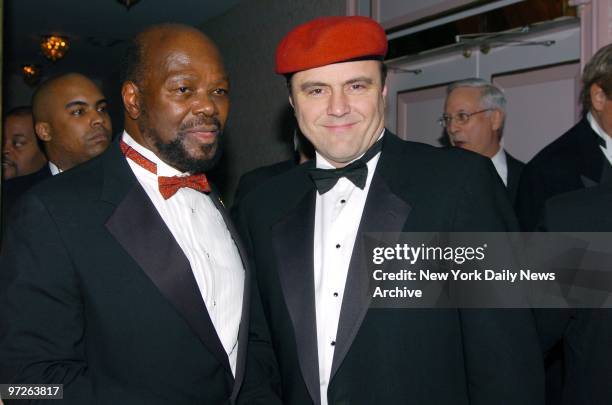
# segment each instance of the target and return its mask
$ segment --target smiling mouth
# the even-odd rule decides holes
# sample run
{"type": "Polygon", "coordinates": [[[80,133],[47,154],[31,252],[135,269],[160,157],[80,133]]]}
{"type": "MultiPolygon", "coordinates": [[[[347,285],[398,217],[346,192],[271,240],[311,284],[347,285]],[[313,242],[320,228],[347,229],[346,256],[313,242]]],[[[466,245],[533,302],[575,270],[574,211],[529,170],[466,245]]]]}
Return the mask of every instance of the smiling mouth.
{"type": "Polygon", "coordinates": [[[331,131],[336,132],[341,132],[352,128],[357,123],[347,123],[345,124],[339,124],[323,125],[323,127],[331,131]]]}

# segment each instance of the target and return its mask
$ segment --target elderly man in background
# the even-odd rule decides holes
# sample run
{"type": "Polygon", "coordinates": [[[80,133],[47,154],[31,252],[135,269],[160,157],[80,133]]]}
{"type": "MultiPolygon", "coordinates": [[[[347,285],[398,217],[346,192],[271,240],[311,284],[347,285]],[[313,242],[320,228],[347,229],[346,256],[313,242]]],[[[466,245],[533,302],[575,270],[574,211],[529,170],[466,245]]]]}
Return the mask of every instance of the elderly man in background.
{"type": "Polygon", "coordinates": [[[496,86],[482,79],[476,78],[471,78],[452,83],[447,88],[443,114],[439,121],[446,131],[453,146],[458,147],[475,152],[491,159],[499,176],[506,186],[511,202],[515,200],[521,172],[524,164],[505,151],[501,144],[505,120],[506,99],[504,93],[496,86]]]}

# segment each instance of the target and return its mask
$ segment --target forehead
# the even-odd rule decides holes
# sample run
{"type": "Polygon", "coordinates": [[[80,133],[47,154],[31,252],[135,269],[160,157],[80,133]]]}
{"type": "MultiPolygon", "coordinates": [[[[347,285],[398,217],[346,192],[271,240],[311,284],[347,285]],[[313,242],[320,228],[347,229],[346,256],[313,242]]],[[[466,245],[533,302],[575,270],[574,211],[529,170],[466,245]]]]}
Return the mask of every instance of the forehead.
{"type": "Polygon", "coordinates": [[[64,108],[66,104],[72,101],[82,101],[87,103],[94,104],[104,98],[101,92],[93,82],[85,78],[76,76],[63,79],[54,84],[53,92],[54,96],[51,98],[56,100],[55,105],[57,107],[64,108]]]}
{"type": "Polygon", "coordinates": [[[358,78],[367,78],[371,79],[375,82],[380,81],[380,61],[367,60],[361,61],[346,62],[327,65],[295,73],[291,83],[298,84],[312,81],[317,83],[340,84],[358,78]]]}
{"type": "Polygon", "coordinates": [[[10,136],[20,134],[33,136],[34,132],[33,119],[31,115],[13,115],[6,118],[4,123],[4,127],[5,135],[10,136]]]}
{"type": "Polygon", "coordinates": [[[481,92],[480,88],[464,87],[460,87],[453,90],[448,96],[446,102],[446,108],[449,110],[459,110],[468,109],[480,106],[481,92]]]}
{"type": "Polygon", "coordinates": [[[146,65],[151,68],[144,70],[149,79],[164,79],[169,75],[181,73],[189,73],[199,75],[203,75],[208,73],[225,74],[225,72],[220,55],[214,45],[202,36],[195,33],[188,32],[177,35],[167,36],[161,46],[156,46],[147,42],[145,55],[146,65]]]}

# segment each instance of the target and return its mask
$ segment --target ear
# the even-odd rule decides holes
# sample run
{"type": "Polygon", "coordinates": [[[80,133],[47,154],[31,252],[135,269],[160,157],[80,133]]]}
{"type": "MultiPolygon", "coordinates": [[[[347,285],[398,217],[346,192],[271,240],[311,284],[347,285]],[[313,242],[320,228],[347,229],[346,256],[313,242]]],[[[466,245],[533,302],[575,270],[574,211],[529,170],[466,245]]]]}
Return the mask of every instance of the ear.
{"type": "Polygon", "coordinates": [[[608,99],[607,96],[601,87],[597,84],[592,84],[590,88],[590,93],[591,103],[592,107],[595,111],[600,112],[604,109],[605,103],[608,99]]]}
{"type": "Polygon", "coordinates": [[[386,108],[387,97],[388,91],[388,87],[385,81],[385,85],[384,85],[382,90],[383,104],[386,108]]]}
{"type": "Polygon", "coordinates": [[[140,115],[141,111],[140,105],[141,101],[141,95],[140,91],[138,87],[135,83],[130,81],[127,81],[123,83],[121,91],[124,107],[129,117],[134,120],[138,119],[140,115]]]}
{"type": "Polygon", "coordinates": [[[497,131],[501,128],[503,121],[503,119],[504,115],[502,111],[498,110],[493,110],[491,113],[491,126],[493,131],[497,131]]]}
{"type": "Polygon", "coordinates": [[[39,139],[44,142],[48,142],[52,140],[51,128],[48,122],[37,122],[34,127],[35,131],[36,134],[39,139]]]}
{"type": "Polygon", "coordinates": [[[293,97],[290,95],[289,94],[288,100],[291,106],[291,107],[295,109],[294,103],[293,101],[293,97]]]}

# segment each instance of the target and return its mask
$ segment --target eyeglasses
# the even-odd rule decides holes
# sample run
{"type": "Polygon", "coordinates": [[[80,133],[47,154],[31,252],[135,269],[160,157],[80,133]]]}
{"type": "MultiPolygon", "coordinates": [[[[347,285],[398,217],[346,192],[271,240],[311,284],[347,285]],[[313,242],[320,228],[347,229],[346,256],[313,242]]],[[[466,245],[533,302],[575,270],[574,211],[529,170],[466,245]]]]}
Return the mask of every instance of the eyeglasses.
{"type": "Polygon", "coordinates": [[[485,109],[478,111],[472,113],[460,112],[453,116],[444,114],[438,120],[439,125],[443,127],[443,128],[447,128],[451,123],[454,119],[457,124],[462,125],[467,124],[472,116],[481,113],[494,110],[490,108],[489,109],[485,109]]]}

